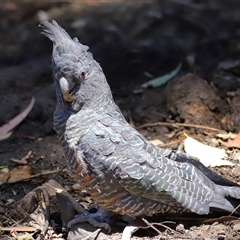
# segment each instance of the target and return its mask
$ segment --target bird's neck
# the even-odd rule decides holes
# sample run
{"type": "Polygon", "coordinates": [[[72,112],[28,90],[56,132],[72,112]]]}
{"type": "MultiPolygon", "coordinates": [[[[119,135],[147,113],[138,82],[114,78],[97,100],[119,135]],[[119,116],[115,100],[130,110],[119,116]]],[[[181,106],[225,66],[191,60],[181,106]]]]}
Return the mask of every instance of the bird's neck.
{"type": "Polygon", "coordinates": [[[96,112],[105,112],[110,110],[114,110],[116,106],[116,105],[113,99],[111,94],[104,94],[100,96],[96,96],[95,95],[96,99],[92,99],[88,101],[84,101],[86,102],[82,105],[81,110],[90,109],[94,110],[96,112]]]}

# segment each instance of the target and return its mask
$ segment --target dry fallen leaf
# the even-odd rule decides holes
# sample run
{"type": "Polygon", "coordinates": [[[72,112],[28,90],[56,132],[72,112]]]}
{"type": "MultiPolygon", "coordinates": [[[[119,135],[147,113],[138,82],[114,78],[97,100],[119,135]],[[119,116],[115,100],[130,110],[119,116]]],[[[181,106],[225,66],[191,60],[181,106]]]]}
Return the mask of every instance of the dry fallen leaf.
{"type": "Polygon", "coordinates": [[[137,231],[140,227],[136,226],[133,226],[129,225],[131,226],[126,226],[123,231],[122,236],[122,240],[130,240],[132,236],[133,233],[137,231]]]}
{"type": "MultiPolygon", "coordinates": [[[[9,179],[13,174],[14,176],[14,172],[8,172],[8,174],[0,174],[0,186],[5,183],[14,183],[25,180],[29,180],[35,178],[44,176],[54,174],[59,172],[59,170],[57,169],[55,170],[49,170],[43,171],[39,173],[33,175],[31,174],[27,174],[27,173],[21,177],[13,177],[13,178],[9,180],[9,179]]],[[[28,167],[30,166],[19,166],[16,168],[21,168],[28,167]]],[[[18,173],[21,174],[21,173],[22,172],[18,173]]],[[[33,170],[31,167],[30,168],[33,170]]],[[[15,169],[14,171],[16,171],[15,169]]]]}
{"type": "Polygon", "coordinates": [[[224,149],[220,149],[203,144],[196,140],[190,137],[187,137],[184,142],[184,146],[186,153],[199,159],[201,163],[202,163],[207,167],[223,166],[230,165],[228,166],[233,166],[234,164],[229,161],[225,160],[221,160],[225,157],[227,157],[227,154],[226,154],[224,149]]]}
{"type": "Polygon", "coordinates": [[[14,168],[8,172],[2,173],[0,173],[0,186],[5,183],[13,183],[27,179],[32,176],[33,172],[33,168],[30,166],[19,166],[14,168]]]}
{"type": "Polygon", "coordinates": [[[7,133],[9,132],[23,121],[32,109],[34,105],[35,101],[35,99],[33,96],[32,99],[30,103],[27,108],[14,118],[7,123],[0,127],[0,140],[1,140],[5,139],[11,135],[7,133]]]}
{"type": "Polygon", "coordinates": [[[221,139],[224,140],[234,139],[237,135],[237,134],[230,132],[226,133],[218,133],[216,136],[216,137],[221,139]]]}
{"type": "Polygon", "coordinates": [[[234,139],[230,141],[226,142],[220,140],[221,144],[225,146],[230,148],[234,147],[236,148],[240,148],[240,133],[238,133],[234,139]]]}
{"type": "Polygon", "coordinates": [[[154,139],[149,141],[150,142],[156,146],[161,146],[165,144],[160,140],[158,139],[154,139]]]}

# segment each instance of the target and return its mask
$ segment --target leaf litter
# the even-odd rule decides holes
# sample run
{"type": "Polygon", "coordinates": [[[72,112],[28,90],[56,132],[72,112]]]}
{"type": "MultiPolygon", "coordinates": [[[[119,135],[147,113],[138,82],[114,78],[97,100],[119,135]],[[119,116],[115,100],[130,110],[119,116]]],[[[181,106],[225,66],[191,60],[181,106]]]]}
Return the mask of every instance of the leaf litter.
{"type": "Polygon", "coordinates": [[[240,148],[240,133],[238,133],[233,140],[228,141],[228,142],[220,140],[220,143],[225,146],[229,148],[240,148]]]}
{"type": "Polygon", "coordinates": [[[185,140],[184,142],[184,146],[186,153],[197,158],[202,163],[207,167],[226,166],[233,166],[234,164],[228,160],[224,160],[227,156],[227,155],[224,149],[217,148],[210,146],[204,144],[188,136],[185,140]]]}
{"type": "MultiPolygon", "coordinates": [[[[102,61],[106,60],[109,54],[111,60],[110,64],[106,61],[104,64],[107,66],[106,71],[110,70],[109,76],[112,70],[113,76],[112,77],[113,80],[112,85],[116,87],[112,90],[116,92],[116,93],[123,92],[126,85],[129,88],[135,84],[138,86],[141,84],[138,81],[140,75],[140,79],[142,74],[134,70],[140,69],[140,71],[147,71],[153,73],[150,68],[155,68],[155,72],[154,75],[157,76],[158,68],[161,67],[165,72],[165,61],[171,70],[175,67],[176,63],[183,61],[183,59],[175,58],[179,54],[173,54],[172,47],[169,52],[168,45],[172,43],[177,44],[177,52],[179,52],[186,48],[187,54],[183,52],[185,57],[190,51],[195,57],[194,67],[194,71],[200,76],[205,76],[207,75],[206,79],[211,79],[212,69],[208,67],[216,65],[216,61],[219,62],[219,54],[223,60],[224,56],[225,51],[218,51],[223,48],[219,43],[223,41],[222,38],[222,33],[227,37],[224,41],[224,48],[226,51],[230,48],[235,51],[236,50],[233,39],[231,40],[231,44],[230,46],[226,40],[229,36],[233,36],[230,32],[232,28],[233,30],[232,34],[236,32],[236,26],[233,25],[237,20],[233,18],[239,14],[236,15],[232,12],[238,11],[239,7],[228,9],[232,6],[230,2],[224,7],[224,11],[220,11],[219,6],[220,2],[214,4],[214,14],[217,13],[219,18],[217,18],[213,15],[209,14],[209,10],[211,13],[211,6],[204,3],[204,2],[200,4],[208,11],[204,13],[204,9],[198,10],[194,9],[189,12],[190,17],[187,19],[182,17],[185,14],[186,9],[184,7],[184,14],[183,13],[181,8],[179,5],[177,8],[173,5],[168,7],[166,13],[163,6],[160,10],[157,5],[153,7],[154,11],[162,14],[161,18],[156,21],[154,16],[146,18],[144,17],[146,5],[142,6],[141,8],[137,9],[138,3],[135,3],[134,9],[136,9],[137,15],[135,16],[140,16],[135,18],[131,16],[133,29],[136,26],[134,21],[140,20],[146,22],[148,27],[142,31],[138,33],[139,36],[143,36],[143,39],[136,39],[140,42],[144,42],[145,46],[147,42],[149,46],[153,46],[156,44],[150,40],[154,35],[154,31],[153,26],[158,26],[156,33],[158,33],[156,40],[157,44],[158,42],[163,50],[160,54],[158,50],[157,54],[161,55],[163,53],[163,59],[161,59],[163,64],[154,64],[158,61],[151,57],[150,60],[151,65],[146,66],[135,64],[136,60],[131,62],[131,59],[124,60],[120,61],[116,61],[112,64],[112,53],[117,54],[113,57],[119,59],[121,58],[121,53],[126,51],[124,50],[119,43],[124,41],[122,40],[117,29],[115,33],[120,42],[116,42],[116,43],[113,47],[114,51],[111,51],[111,44],[102,42],[98,46],[103,46],[108,45],[109,49],[105,50],[101,52],[98,52],[99,56],[102,56],[102,61]],[[200,18],[202,18],[203,14],[207,14],[206,23],[198,24],[200,18]],[[203,54],[209,53],[211,57],[212,49],[214,53],[214,58],[208,58],[207,61],[203,54]],[[162,22],[165,24],[161,24],[161,43],[159,40],[159,23],[162,22]],[[132,62],[134,67],[132,68],[125,68],[123,67],[125,63],[130,67],[132,62]],[[122,69],[118,77],[116,69],[120,69],[122,69]],[[162,43],[167,40],[168,44],[165,44],[162,48],[162,43]],[[176,32],[172,27],[174,24],[177,30],[176,32]],[[200,42],[196,41],[196,36],[198,40],[199,39],[203,39],[200,42]],[[216,32],[216,37],[217,38],[213,39],[215,34],[211,34],[216,32]],[[129,76],[127,75],[129,72],[134,74],[129,76]],[[214,22],[214,24],[207,24],[210,19],[210,23],[214,22]],[[112,66],[117,68],[115,69],[111,70],[112,66]],[[171,11],[171,18],[169,18],[169,14],[171,11]],[[127,79],[127,82],[123,82],[124,79],[127,79]],[[185,38],[187,33],[189,37],[185,38]],[[183,46],[181,42],[182,38],[183,40],[183,46]],[[221,20],[224,16],[224,21],[221,20]],[[227,28],[225,27],[227,22],[227,28]],[[181,31],[182,28],[185,31],[181,31]],[[181,34],[183,34],[183,38],[182,37],[181,34]],[[201,17],[198,19],[197,17],[201,17]],[[229,16],[228,18],[225,16],[229,16]],[[220,27],[218,30],[218,26],[220,27]],[[178,35],[180,32],[180,36],[178,35]],[[116,44],[118,47],[116,48],[116,44]],[[167,22],[166,20],[167,15],[167,22]]],[[[150,107],[146,106],[144,109],[141,103],[138,102],[139,98],[134,99],[137,105],[141,105],[141,108],[143,108],[144,114],[140,116],[137,122],[134,118],[134,122],[140,124],[148,122],[155,122],[159,121],[166,122],[170,121],[174,122],[178,122],[184,124],[191,124],[202,125],[202,121],[198,122],[199,120],[191,111],[193,117],[191,118],[182,115],[178,107],[177,111],[169,112],[170,108],[165,108],[167,107],[161,108],[157,103],[159,95],[164,99],[164,92],[159,89],[151,89],[151,93],[154,97],[154,101],[150,101],[145,93],[141,96],[144,100],[144,102],[149,102],[150,107]],[[152,114],[148,111],[154,103],[154,112],[160,112],[165,118],[159,117],[154,118],[152,114]],[[196,122],[193,122],[194,119],[196,122]]],[[[36,125],[34,127],[28,126],[29,132],[33,132],[37,131],[37,128],[41,130],[41,132],[44,131],[43,126],[44,122],[38,120],[40,115],[43,119],[48,117],[50,119],[48,123],[52,121],[52,113],[53,109],[47,105],[52,103],[51,94],[45,94],[41,93],[42,85],[37,85],[40,81],[37,82],[36,79],[40,79],[39,76],[43,77],[36,70],[33,76],[27,75],[22,83],[20,88],[15,88],[13,87],[15,83],[21,82],[18,78],[21,74],[17,74],[10,76],[15,80],[11,86],[10,81],[6,81],[4,77],[2,81],[1,80],[2,86],[0,90],[2,94],[7,95],[6,86],[5,82],[8,82],[7,89],[16,91],[18,95],[24,94],[27,92],[19,91],[19,89],[29,90],[38,88],[40,89],[39,93],[38,100],[42,97],[46,99],[40,106],[37,110],[39,110],[38,114],[33,117],[36,125]],[[46,110],[49,111],[45,116],[40,114],[46,110]],[[25,88],[21,88],[26,82],[25,88]],[[31,76],[35,80],[33,81],[31,80],[31,76]],[[40,110],[44,108],[44,111],[40,110]]],[[[71,12],[71,3],[64,6],[58,11],[57,15],[61,17],[63,24],[65,20],[64,18],[66,14],[62,14],[64,10],[68,10],[64,13],[70,13],[68,21],[69,22],[74,20],[69,18],[78,19],[81,12],[81,19],[84,19],[87,27],[95,27],[91,21],[93,15],[94,15],[94,24],[102,23],[104,27],[108,22],[114,25],[115,21],[120,29],[121,27],[121,23],[126,23],[130,11],[126,6],[126,11],[124,15],[123,9],[118,8],[123,11],[119,11],[120,15],[119,16],[120,21],[118,23],[118,11],[115,11],[113,15],[110,10],[111,15],[115,18],[113,22],[108,17],[106,10],[108,5],[105,5],[101,8],[101,5],[98,5],[97,10],[94,14],[90,14],[87,16],[89,9],[85,8],[84,7],[82,13],[81,9],[77,9],[77,15],[75,16],[71,12]],[[104,9],[105,17],[102,17],[100,9],[104,9]],[[121,17],[126,15],[126,19],[121,17]],[[100,18],[98,15],[100,12],[100,18]],[[107,22],[103,22],[107,20],[107,22]]],[[[220,225],[202,226],[197,227],[194,229],[183,229],[182,232],[185,233],[200,234],[198,235],[192,235],[192,239],[234,239],[239,239],[239,235],[235,235],[238,233],[233,231],[229,224],[222,225],[218,224],[220,225]],[[216,234],[216,229],[220,231],[221,235],[216,234]],[[226,233],[224,238],[222,233],[223,231],[226,233]],[[228,236],[235,236],[232,238],[228,236]],[[230,231],[229,235],[226,234],[230,231]],[[199,231],[194,231],[197,229],[199,231]]],[[[15,11],[6,15],[8,17],[14,16],[14,19],[21,19],[21,16],[30,21],[20,21],[21,26],[14,20],[14,25],[20,26],[24,35],[29,37],[16,38],[17,44],[13,42],[15,39],[11,40],[20,50],[21,48],[18,42],[24,41],[25,38],[29,42],[24,42],[24,46],[30,43],[35,43],[36,35],[28,30],[35,27],[28,25],[28,22],[33,22],[32,19],[28,19],[30,15],[36,17],[34,10],[36,8],[34,4],[29,8],[26,4],[26,8],[27,16],[22,11],[20,7],[17,13],[17,17],[15,11]],[[31,10],[33,14],[29,14],[30,10],[31,10]]],[[[161,125],[161,127],[152,126],[144,128],[138,130],[143,130],[147,137],[154,139],[160,139],[167,144],[165,136],[166,132],[161,132],[162,129],[170,129],[179,128],[187,130],[191,133],[201,132],[201,129],[196,127],[194,128],[186,126],[173,125],[161,125]]],[[[43,133],[43,141],[46,141],[49,146],[45,145],[44,149],[36,148],[39,156],[44,153],[48,151],[56,155],[49,161],[46,157],[44,161],[40,161],[36,163],[36,167],[43,165],[52,161],[51,164],[56,164],[57,161],[60,166],[64,164],[60,161],[63,160],[62,153],[63,152],[59,153],[60,149],[54,150],[58,153],[55,153],[51,144],[51,143],[55,141],[55,135],[51,132],[51,137],[47,139],[43,133]]],[[[227,121],[228,118],[224,118],[223,125],[216,124],[218,120],[223,119],[221,115],[221,108],[214,107],[213,101],[208,106],[208,100],[203,103],[218,117],[212,121],[203,124],[203,125],[210,126],[217,129],[221,129],[229,130],[233,132],[239,130],[236,124],[238,122],[237,117],[234,123],[228,126],[227,121]]],[[[10,144],[15,144],[14,151],[20,147],[15,143],[19,141],[22,145],[21,147],[26,147],[25,142],[18,136],[22,136],[15,131],[14,137],[9,139],[1,145],[1,152],[8,148],[12,151],[10,144]],[[3,150],[2,151],[2,146],[8,146],[3,150]],[[17,138],[14,140],[15,136],[17,138]]],[[[15,192],[21,192],[24,190],[18,191],[16,190],[20,183],[24,188],[30,186],[35,186],[36,182],[32,181],[27,182],[27,185],[23,180],[17,183],[19,184],[12,185],[9,188],[7,184],[3,193],[7,195],[10,188],[14,189],[15,192]]],[[[126,100],[126,106],[128,107],[123,106],[123,110],[130,108],[134,111],[133,117],[136,118],[137,112],[133,110],[135,107],[130,100],[126,100]]],[[[69,185],[68,181],[70,181],[72,186],[72,178],[64,172],[64,180],[59,180],[65,182],[64,187],[69,185]]],[[[225,168],[225,166],[221,166],[218,171],[221,173],[227,173],[227,177],[232,177],[229,172],[229,168],[225,168]]],[[[77,34],[82,37],[88,37],[88,34],[82,34],[82,31],[85,31],[84,26],[81,28],[75,29],[77,34]]],[[[144,51],[136,57],[138,61],[144,62],[147,58],[144,54],[144,51]],[[140,55],[145,57],[140,60],[140,55]]],[[[159,237],[154,237],[147,232],[143,236],[147,239],[159,239],[159,237]]],[[[52,12],[54,12],[54,5],[48,12],[48,7],[46,7],[46,13],[49,14],[49,18],[52,18],[52,12]]],[[[186,64],[184,61],[182,66],[181,73],[189,72],[189,69],[186,69],[186,64]]],[[[18,59],[25,59],[25,51],[23,56],[19,56],[17,52],[12,55],[18,59]]],[[[75,194],[74,198],[79,199],[81,193],[77,192],[71,191],[71,193],[75,194]]],[[[113,233],[113,235],[108,237],[112,239],[119,239],[117,233],[113,233]]],[[[186,7],[192,5],[192,1],[183,1],[186,7]]],[[[10,28],[11,25],[6,24],[7,29],[11,29],[11,33],[18,27],[10,28]]],[[[170,235],[165,237],[165,239],[178,239],[175,237],[170,235]]],[[[176,94],[176,90],[173,92],[171,88],[168,96],[176,94]]],[[[53,230],[48,230],[49,235],[44,236],[50,238],[53,230]]],[[[131,238],[139,239],[138,232],[131,238]]],[[[184,107],[184,101],[176,101],[175,105],[179,102],[184,107]]],[[[120,97],[125,100],[126,98],[126,92],[120,97]]],[[[97,31],[92,31],[90,41],[94,35],[97,31]]],[[[40,66],[42,70],[43,68],[40,62],[37,62],[36,66],[40,66]]],[[[131,37],[131,34],[127,34],[124,40],[131,37]]],[[[204,90],[201,89],[197,89],[199,93],[204,93],[204,90]]],[[[3,50],[3,56],[9,56],[9,53],[4,54],[5,47],[3,50]]],[[[228,105],[224,106],[221,105],[222,109],[227,109],[228,105]]],[[[11,3],[10,8],[13,8],[16,3],[11,3]]],[[[49,56],[49,48],[46,52],[46,56],[50,57],[49,56]]],[[[3,156],[2,161],[4,158],[7,154],[3,152],[3,156]]],[[[204,114],[204,119],[208,118],[208,115],[204,114]]],[[[46,46],[40,46],[44,53],[44,47],[46,46]]],[[[24,66],[20,65],[24,72],[25,71],[24,66]]],[[[34,57],[38,58],[39,51],[34,57]]],[[[5,223],[6,225],[12,223],[9,221],[5,223]]],[[[195,92],[192,98],[197,97],[195,92]]],[[[192,109],[201,109],[197,106],[192,109]]],[[[10,155],[12,157],[7,157],[8,160],[14,157],[11,155],[10,155]]],[[[5,166],[5,161],[0,164],[5,166]]],[[[49,73],[49,69],[43,74],[49,73]]],[[[236,72],[236,69],[234,69],[230,72],[236,72]]],[[[229,104],[231,104],[231,97],[230,100],[228,99],[229,104]]],[[[185,108],[184,112],[187,112],[188,108],[185,108]]],[[[26,125],[24,120],[23,125],[24,126],[28,125],[28,123],[26,125]]],[[[27,188],[26,192],[30,192],[29,188],[27,188]]],[[[76,7],[76,3],[74,3],[74,10],[76,7]]],[[[83,40],[87,43],[89,39],[83,40]]],[[[98,47],[97,45],[95,51],[98,51],[98,47]]],[[[172,82],[173,81],[168,81],[167,85],[172,82]]],[[[210,131],[212,130],[206,129],[203,131],[210,131]]],[[[99,31],[103,31],[102,30],[100,25],[99,31]]],[[[108,32],[107,34],[109,37],[111,33],[108,32]]],[[[6,63],[12,60],[7,59],[6,63]]],[[[137,43],[131,39],[132,43],[137,43]]],[[[218,82],[224,82],[224,78],[222,80],[218,82]]],[[[30,143],[34,145],[34,140],[30,143]]],[[[58,172],[56,178],[59,179],[58,172]]],[[[4,45],[4,36],[2,39],[4,45]]],[[[192,104],[188,102],[187,106],[192,104]]],[[[35,21],[33,24],[38,25],[35,21]]],[[[99,39],[99,44],[101,39],[97,38],[95,39],[99,39]]],[[[52,83],[51,81],[52,79],[47,80],[52,83]]],[[[234,84],[238,83],[234,80],[234,84]]],[[[10,108],[6,110],[12,111],[10,108]]],[[[183,94],[184,98],[187,95],[183,94]]],[[[238,115],[234,113],[233,111],[234,116],[238,115]]],[[[34,53],[29,52],[30,55],[34,53]]],[[[148,4],[147,7],[151,7],[148,4]]],[[[154,49],[155,52],[158,49],[154,49]]],[[[238,180],[235,177],[234,180],[238,180]]],[[[124,6],[125,8],[124,4],[120,4],[124,6]]],[[[10,51],[10,56],[12,54],[10,51]]],[[[183,91],[178,91],[181,93],[183,91]]],[[[44,177],[40,175],[41,178],[44,177]]],[[[42,5],[39,7],[42,8],[42,5]]],[[[45,181],[45,178],[42,179],[45,181]]],[[[35,3],[36,5],[39,3],[35,3]]],[[[3,6],[4,9],[4,3],[3,6]]]]}

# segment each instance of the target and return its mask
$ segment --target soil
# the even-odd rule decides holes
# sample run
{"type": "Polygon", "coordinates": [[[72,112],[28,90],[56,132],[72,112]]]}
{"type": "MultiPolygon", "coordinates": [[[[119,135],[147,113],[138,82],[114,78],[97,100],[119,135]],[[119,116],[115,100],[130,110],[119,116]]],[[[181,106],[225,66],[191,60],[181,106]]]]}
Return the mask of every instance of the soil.
{"type": "MultiPolygon", "coordinates": [[[[22,159],[29,151],[33,151],[27,163],[31,168],[31,174],[40,174],[39,177],[10,184],[0,184],[0,222],[3,227],[13,226],[21,219],[14,206],[24,198],[24,196],[50,179],[54,179],[66,189],[78,200],[82,193],[76,186],[76,181],[66,169],[54,174],[41,174],[45,171],[60,170],[65,167],[65,158],[61,147],[52,126],[52,117],[55,106],[55,95],[53,81],[51,75],[51,59],[52,43],[40,34],[39,22],[54,19],[69,32],[72,37],[77,37],[83,44],[88,45],[95,58],[101,65],[111,87],[114,98],[128,121],[135,126],[147,123],[164,122],[175,122],[208,126],[230,132],[238,133],[240,129],[240,64],[239,60],[240,52],[239,44],[240,40],[240,1],[120,1],[84,1],[76,2],[57,2],[53,1],[43,2],[22,2],[8,1],[1,3],[0,10],[0,114],[0,126],[8,122],[27,107],[32,97],[36,97],[33,109],[24,121],[16,127],[10,137],[0,141],[0,169],[14,169],[19,165],[11,159],[22,159]],[[174,70],[180,62],[182,65],[181,70],[173,80],[157,88],[140,89],[141,84],[153,78],[167,74],[174,70]]],[[[240,239],[240,221],[236,219],[217,223],[193,226],[176,224],[174,233],[163,230],[162,235],[146,230],[138,230],[131,239],[240,239]]],[[[216,132],[193,128],[170,125],[142,128],[138,130],[150,140],[159,139],[166,144],[175,140],[180,140],[183,132],[212,146],[216,132]]],[[[238,151],[229,149],[229,157],[236,164],[232,167],[218,167],[213,170],[233,181],[240,183],[239,174],[238,151]]],[[[111,239],[120,239],[122,229],[113,228],[113,232],[107,237],[111,239]]],[[[14,238],[12,233],[3,230],[0,234],[0,239],[14,238]]],[[[51,213],[58,213],[57,207],[52,204],[51,213]]],[[[180,149],[180,141],[169,146],[180,149]]]]}

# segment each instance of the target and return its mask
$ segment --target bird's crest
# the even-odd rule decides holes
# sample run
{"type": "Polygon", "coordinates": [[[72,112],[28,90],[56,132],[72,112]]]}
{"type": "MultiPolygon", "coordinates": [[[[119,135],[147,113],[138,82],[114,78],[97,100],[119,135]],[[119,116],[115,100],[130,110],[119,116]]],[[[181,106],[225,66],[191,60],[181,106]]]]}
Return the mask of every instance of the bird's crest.
{"type": "Polygon", "coordinates": [[[77,44],[81,49],[81,50],[86,51],[90,48],[89,47],[84,45],[79,42],[77,38],[73,38],[73,40],[66,31],[60,26],[59,26],[57,22],[53,20],[49,21],[46,21],[40,24],[39,26],[43,29],[42,34],[49,38],[54,44],[58,46],[67,45],[69,44],[75,46],[75,48],[77,44]]]}

